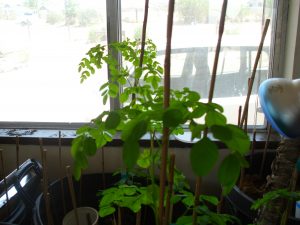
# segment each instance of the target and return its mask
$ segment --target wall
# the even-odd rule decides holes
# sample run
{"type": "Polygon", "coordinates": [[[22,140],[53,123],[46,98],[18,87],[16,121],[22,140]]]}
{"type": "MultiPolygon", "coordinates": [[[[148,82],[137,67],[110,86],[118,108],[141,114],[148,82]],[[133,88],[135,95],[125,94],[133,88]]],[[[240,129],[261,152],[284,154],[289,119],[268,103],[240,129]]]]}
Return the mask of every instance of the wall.
{"type": "MultiPolygon", "coordinates": [[[[58,146],[44,146],[47,151],[47,168],[49,180],[52,181],[58,178],[62,175],[65,175],[65,168],[61,172],[59,165],[58,150],[58,146]]],[[[176,154],[176,167],[184,173],[192,187],[194,187],[194,183],[195,177],[189,164],[189,148],[178,148],[170,150],[176,154]]],[[[122,167],[122,155],[121,148],[113,147],[108,147],[104,149],[105,166],[104,168],[105,172],[114,172],[122,167]]],[[[6,174],[8,174],[16,168],[16,151],[14,145],[2,145],[0,146],[3,150],[4,165],[6,174]]],[[[217,179],[217,166],[209,176],[203,178],[203,185],[201,189],[204,193],[213,194],[219,193],[220,189],[217,179]]],[[[34,158],[41,162],[40,148],[36,145],[20,145],[20,163],[24,162],[27,158],[34,158]]],[[[96,155],[89,160],[89,168],[84,173],[102,173],[102,152],[98,151],[96,155]]],[[[62,148],[62,156],[63,166],[72,165],[73,161],[70,152],[70,147],[66,146],[62,148]]],[[[220,150],[220,161],[227,154],[227,150],[220,150]]]]}

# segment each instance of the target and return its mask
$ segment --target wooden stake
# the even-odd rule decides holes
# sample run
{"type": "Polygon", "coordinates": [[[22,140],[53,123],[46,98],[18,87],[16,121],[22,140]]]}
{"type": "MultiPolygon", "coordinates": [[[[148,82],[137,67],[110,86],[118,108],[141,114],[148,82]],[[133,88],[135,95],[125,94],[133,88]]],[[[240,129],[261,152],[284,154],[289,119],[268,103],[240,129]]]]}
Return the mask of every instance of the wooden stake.
{"type": "MultiPolygon", "coordinates": [[[[149,0],[145,0],[144,15],[143,25],[142,32],[141,50],[140,56],[139,67],[142,68],[143,64],[144,52],[145,46],[146,34],[146,30],[147,26],[148,16],[149,0]]],[[[134,83],[135,88],[138,84],[138,78],[136,78],[134,82],[134,83]]],[[[136,97],[134,93],[132,96],[133,101],[136,97]]]]}
{"type": "Polygon", "coordinates": [[[76,225],[80,225],[79,222],[79,217],[77,209],[75,194],[73,183],[72,177],[70,169],[70,166],[66,166],[66,171],[68,182],[69,189],[71,197],[73,207],[75,215],[76,225]]]}
{"type": "Polygon", "coordinates": [[[102,147],[101,151],[102,157],[101,162],[102,160],[102,184],[104,189],[106,188],[106,184],[105,173],[105,160],[104,147],[102,147]]]}
{"type": "Polygon", "coordinates": [[[1,176],[3,180],[4,184],[5,193],[6,197],[6,203],[7,215],[11,214],[10,213],[10,208],[9,199],[7,185],[6,177],[5,175],[4,164],[3,149],[0,148],[0,153],[1,169],[1,176]]]}
{"type": "Polygon", "coordinates": [[[242,110],[242,106],[239,106],[238,113],[238,124],[237,122],[238,127],[241,127],[241,116],[242,110]]]}
{"type": "Polygon", "coordinates": [[[136,225],[141,225],[141,210],[137,212],[136,217],[136,225]]]}
{"type": "MultiPolygon", "coordinates": [[[[221,14],[220,19],[219,29],[218,36],[218,41],[217,43],[215,55],[213,68],[210,85],[208,100],[208,103],[211,103],[213,98],[217,70],[219,57],[220,53],[222,38],[224,30],[225,25],[225,21],[227,6],[228,1],[224,0],[223,2],[221,14]]],[[[193,213],[193,225],[197,225],[197,215],[196,208],[198,207],[199,203],[200,192],[201,184],[202,180],[200,176],[196,178],[195,197],[193,213]]],[[[205,129],[204,135],[207,136],[208,130],[209,129],[205,129]]]]}
{"type": "MultiPolygon", "coordinates": [[[[168,109],[170,102],[170,75],[171,59],[170,61],[171,55],[171,44],[173,24],[173,19],[175,3],[175,0],[169,0],[168,12],[167,27],[167,39],[165,56],[164,67],[165,74],[164,75],[164,109],[168,109]]],[[[160,179],[160,185],[159,208],[159,224],[163,225],[164,209],[164,197],[166,181],[166,168],[168,151],[169,135],[169,130],[166,126],[163,129],[163,135],[161,156],[160,179]]]]}
{"type": "Polygon", "coordinates": [[[121,225],[122,225],[122,220],[121,209],[122,208],[118,207],[118,223],[116,224],[121,225]]]}
{"type": "Polygon", "coordinates": [[[169,173],[168,190],[166,202],[166,212],[165,216],[164,225],[169,225],[171,221],[172,216],[170,212],[172,211],[171,208],[171,198],[173,194],[173,188],[174,178],[175,160],[175,154],[171,154],[170,158],[169,173]]]}
{"type": "MultiPolygon", "coordinates": [[[[42,164],[43,162],[43,142],[42,138],[39,138],[39,142],[40,150],[41,158],[42,164]]],[[[44,166],[43,164],[41,165],[44,166]]]]}
{"type": "Polygon", "coordinates": [[[224,30],[225,25],[225,21],[227,6],[227,0],[224,0],[223,2],[221,14],[219,27],[218,40],[216,48],[215,56],[214,61],[212,75],[210,85],[208,100],[208,102],[212,102],[212,98],[213,98],[215,84],[217,71],[218,64],[220,51],[221,47],[222,38],[224,30]]]}
{"type": "Polygon", "coordinates": [[[253,164],[253,157],[256,147],[256,132],[254,129],[253,134],[252,140],[251,151],[251,158],[250,156],[251,161],[250,164],[253,164]]]}
{"type": "Polygon", "coordinates": [[[246,99],[243,110],[243,112],[241,120],[241,124],[242,126],[245,122],[248,112],[249,103],[250,97],[252,90],[253,85],[255,78],[256,72],[260,57],[263,47],[264,42],[268,29],[270,21],[270,19],[267,19],[265,23],[265,24],[262,35],[258,50],[256,56],[254,65],[251,77],[250,78],[249,86],[247,94],[246,99]]]}
{"type": "Polygon", "coordinates": [[[197,177],[196,179],[195,194],[194,204],[193,215],[193,225],[196,225],[197,223],[197,214],[196,207],[198,207],[200,203],[199,199],[200,195],[200,190],[202,182],[202,178],[201,177],[197,177]]]}
{"type": "Polygon", "coordinates": [[[49,225],[53,225],[53,222],[51,214],[50,200],[48,190],[48,181],[47,164],[47,156],[46,158],[47,150],[45,149],[44,148],[42,152],[42,156],[43,174],[43,192],[45,204],[46,212],[47,222],[49,225]]]}
{"type": "Polygon", "coordinates": [[[19,164],[20,166],[19,159],[19,148],[20,150],[19,145],[19,137],[17,134],[16,139],[16,162],[17,170],[19,170],[19,164]]]}
{"type": "Polygon", "coordinates": [[[266,155],[267,151],[270,138],[271,131],[271,127],[272,126],[268,125],[267,132],[267,137],[264,148],[263,153],[263,155],[260,168],[259,176],[262,178],[263,178],[263,170],[265,165],[266,155]]]}
{"type": "Polygon", "coordinates": [[[60,173],[60,179],[61,191],[63,207],[63,212],[65,215],[66,211],[66,207],[65,196],[63,180],[64,177],[63,172],[63,168],[62,155],[61,144],[62,146],[61,141],[61,131],[59,131],[58,148],[59,146],[59,157],[60,173]]]}

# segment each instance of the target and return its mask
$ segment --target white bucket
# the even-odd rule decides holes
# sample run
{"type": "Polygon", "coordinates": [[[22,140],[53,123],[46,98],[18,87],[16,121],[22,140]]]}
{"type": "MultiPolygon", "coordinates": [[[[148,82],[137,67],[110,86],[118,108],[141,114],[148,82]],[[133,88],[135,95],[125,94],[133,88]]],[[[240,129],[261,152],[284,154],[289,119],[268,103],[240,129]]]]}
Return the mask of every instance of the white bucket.
{"type": "MultiPolygon", "coordinates": [[[[98,221],[99,218],[98,213],[94,208],[88,207],[79,207],[81,208],[77,208],[78,217],[79,221],[79,225],[96,225],[98,221]],[[90,219],[91,224],[88,223],[88,216],[90,219]],[[88,215],[89,213],[89,217],[88,215]]],[[[78,224],[76,222],[75,210],[72,210],[65,215],[63,219],[63,225],[74,225],[78,224]]]]}

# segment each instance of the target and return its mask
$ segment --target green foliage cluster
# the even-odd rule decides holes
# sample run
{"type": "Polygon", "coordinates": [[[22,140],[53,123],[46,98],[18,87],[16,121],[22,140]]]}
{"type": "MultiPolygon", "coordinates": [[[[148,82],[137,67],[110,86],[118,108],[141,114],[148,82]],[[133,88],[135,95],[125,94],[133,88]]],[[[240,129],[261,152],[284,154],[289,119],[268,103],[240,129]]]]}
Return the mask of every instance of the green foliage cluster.
{"type": "Polygon", "coordinates": [[[300,192],[292,192],[286,189],[276,189],[278,190],[271,191],[264,194],[262,198],[256,200],[251,207],[251,209],[256,210],[262,207],[263,206],[267,206],[270,202],[271,201],[276,199],[281,198],[293,201],[299,201],[300,199],[300,192]]]}
{"type": "MultiPolygon", "coordinates": [[[[156,59],[156,47],[150,39],[146,41],[142,68],[139,66],[141,50],[139,41],[132,41],[127,39],[119,43],[114,43],[108,46],[97,45],[89,50],[85,57],[81,61],[78,69],[81,75],[82,83],[104,65],[108,65],[111,76],[109,80],[100,87],[104,105],[109,98],[118,98],[124,107],[113,111],[104,111],[88,125],[84,126],[77,130],[77,135],[72,144],[71,152],[75,162],[74,174],[77,179],[80,177],[81,171],[88,167],[88,157],[94,155],[98,149],[104,146],[111,141],[116,133],[120,132],[123,143],[123,158],[127,171],[144,171],[150,180],[150,185],[144,187],[130,186],[120,186],[103,192],[103,197],[100,203],[100,215],[107,215],[114,212],[112,208],[116,205],[130,208],[135,212],[144,204],[148,204],[154,209],[158,207],[157,188],[155,178],[155,174],[160,164],[161,139],[163,127],[169,128],[170,135],[183,133],[185,129],[191,131],[193,140],[198,139],[190,151],[190,163],[196,175],[205,177],[215,165],[219,157],[218,147],[213,139],[219,140],[227,145],[230,152],[221,163],[218,173],[218,177],[223,189],[223,194],[227,194],[237,181],[241,167],[247,166],[247,161],[243,158],[250,145],[249,137],[243,131],[234,125],[227,123],[226,118],[223,114],[223,108],[218,104],[200,102],[200,94],[187,88],[180,90],[170,90],[170,106],[165,110],[163,106],[163,93],[165,88],[161,85],[162,81],[163,69],[156,59]],[[145,135],[149,135],[151,144],[149,148],[142,150],[138,141],[145,135]],[[123,62],[121,66],[113,55],[117,52],[121,53],[123,62]],[[212,139],[203,134],[209,129],[212,134],[212,139]],[[108,197],[112,192],[114,196],[108,197]]],[[[182,181],[183,175],[178,172],[175,181],[175,189],[182,190],[186,187],[182,181]]],[[[203,213],[214,221],[214,214],[209,214],[206,208],[199,208],[199,214],[203,213]]],[[[230,220],[225,217],[221,221],[230,220]]],[[[221,222],[216,224],[225,224],[221,222]]]]}

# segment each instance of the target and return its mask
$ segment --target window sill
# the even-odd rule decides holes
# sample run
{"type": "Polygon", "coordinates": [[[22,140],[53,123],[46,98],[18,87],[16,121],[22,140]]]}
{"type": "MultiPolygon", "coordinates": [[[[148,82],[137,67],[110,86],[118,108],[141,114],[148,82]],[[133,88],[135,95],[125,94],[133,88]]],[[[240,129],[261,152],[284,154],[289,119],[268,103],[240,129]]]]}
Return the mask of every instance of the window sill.
{"type": "MultiPolygon", "coordinates": [[[[70,146],[72,142],[76,135],[76,130],[72,130],[38,129],[0,129],[0,144],[16,144],[16,136],[19,136],[19,141],[20,145],[39,145],[39,139],[43,139],[43,145],[58,145],[58,141],[59,131],[61,131],[61,144],[64,146],[70,146]]],[[[170,147],[186,148],[191,147],[193,143],[190,140],[190,134],[191,133],[187,132],[183,135],[177,136],[176,137],[172,136],[170,140],[170,147]]],[[[267,138],[266,132],[262,130],[256,133],[255,149],[263,149],[267,138]]],[[[269,142],[268,147],[273,149],[277,147],[280,140],[279,136],[275,134],[272,134],[269,142]]],[[[115,146],[117,147],[122,145],[122,141],[119,135],[116,135],[113,141],[107,144],[107,146],[115,146]]],[[[149,146],[150,144],[148,135],[145,135],[140,141],[141,146],[149,146]]],[[[225,148],[224,144],[216,140],[216,144],[221,148],[225,148]]],[[[253,137],[252,136],[253,134],[249,132],[249,135],[252,141],[253,137]]]]}

